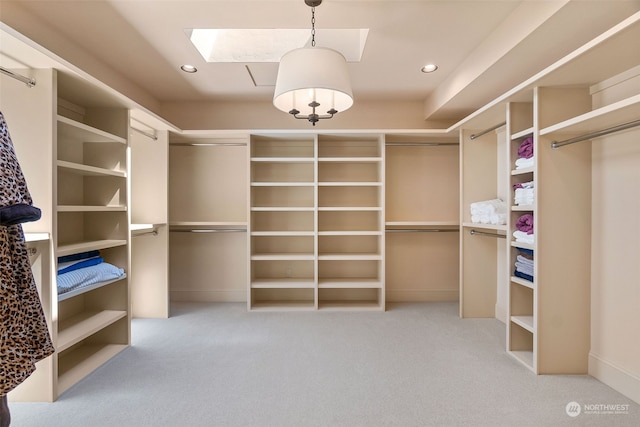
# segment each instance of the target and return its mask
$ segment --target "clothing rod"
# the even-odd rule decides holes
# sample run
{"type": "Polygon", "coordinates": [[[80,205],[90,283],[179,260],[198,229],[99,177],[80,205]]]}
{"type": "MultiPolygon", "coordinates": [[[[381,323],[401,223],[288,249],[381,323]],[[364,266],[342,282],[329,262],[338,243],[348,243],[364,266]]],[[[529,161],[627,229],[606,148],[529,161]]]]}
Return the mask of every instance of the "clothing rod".
{"type": "Polygon", "coordinates": [[[171,143],[168,145],[175,146],[245,146],[248,144],[246,143],[171,143]]]}
{"type": "Polygon", "coordinates": [[[423,146],[427,147],[436,146],[457,146],[460,144],[456,142],[449,143],[447,142],[392,142],[388,142],[390,143],[385,143],[386,146],[423,146]]]}
{"type": "Polygon", "coordinates": [[[635,127],[640,125],[640,120],[636,120],[631,122],[626,123],[609,128],[594,132],[589,133],[581,136],[576,137],[561,141],[554,141],[550,144],[552,148],[558,148],[567,145],[598,137],[635,127]]]}
{"type": "Polygon", "coordinates": [[[435,229],[431,228],[429,229],[388,229],[384,230],[387,232],[396,233],[402,233],[423,232],[457,232],[460,230],[456,229],[435,229]]]}
{"type": "Polygon", "coordinates": [[[132,234],[132,237],[136,237],[140,236],[147,235],[151,234],[155,236],[158,235],[158,231],[157,230],[153,230],[151,231],[150,231],[139,233],[132,234]]]}
{"type": "Polygon", "coordinates": [[[504,235],[496,233],[491,233],[479,231],[473,229],[469,231],[471,235],[480,235],[492,237],[501,238],[506,238],[506,235],[504,235]]]}
{"type": "Polygon", "coordinates": [[[492,127],[475,134],[470,135],[470,139],[473,140],[488,133],[501,127],[505,125],[506,125],[506,121],[504,122],[502,122],[492,127]]]}
{"type": "Polygon", "coordinates": [[[131,127],[131,131],[132,130],[149,138],[155,141],[159,140],[158,139],[158,138],[155,134],[141,130],[137,128],[133,127],[131,127]]]}
{"type": "Polygon", "coordinates": [[[36,85],[36,80],[31,78],[29,78],[13,72],[5,68],[0,66],[0,71],[1,73],[11,77],[20,81],[26,84],[30,88],[36,85]]]}
{"type": "Polygon", "coordinates": [[[246,229],[214,229],[208,228],[210,229],[170,229],[170,232],[178,232],[199,233],[219,233],[242,232],[246,232],[246,229]]]}

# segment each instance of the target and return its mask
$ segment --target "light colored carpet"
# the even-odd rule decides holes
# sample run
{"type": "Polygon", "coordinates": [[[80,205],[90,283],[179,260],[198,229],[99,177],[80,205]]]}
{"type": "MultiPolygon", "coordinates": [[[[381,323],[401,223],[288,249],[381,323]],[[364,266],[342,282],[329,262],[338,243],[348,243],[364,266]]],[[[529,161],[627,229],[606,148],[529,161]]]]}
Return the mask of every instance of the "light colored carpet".
{"type": "Polygon", "coordinates": [[[56,403],[12,403],[13,427],[190,426],[578,426],[640,426],[640,406],[590,376],[536,376],[505,354],[505,325],[494,319],[458,319],[458,303],[418,303],[389,305],[386,313],[312,312],[246,312],[246,304],[226,303],[173,303],[171,319],[135,319],[132,327],[133,345],[62,395],[56,403]],[[629,404],[628,414],[581,414],[574,418],[567,416],[565,406],[573,400],[581,404],[629,404]]]}

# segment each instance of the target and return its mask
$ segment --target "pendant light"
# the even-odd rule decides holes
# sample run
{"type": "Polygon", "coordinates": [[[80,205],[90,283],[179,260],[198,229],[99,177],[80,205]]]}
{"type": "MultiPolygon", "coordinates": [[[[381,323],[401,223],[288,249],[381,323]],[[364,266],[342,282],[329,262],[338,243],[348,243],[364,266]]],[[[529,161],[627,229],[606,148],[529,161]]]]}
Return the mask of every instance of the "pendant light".
{"type": "Polygon", "coordinates": [[[311,47],[295,49],[284,54],[280,60],[273,101],[275,107],[294,116],[295,118],[308,120],[314,126],[320,119],[330,119],[337,113],[346,110],[352,106],[353,102],[352,90],[345,57],[338,51],[327,48],[315,46],[315,7],[321,4],[323,0],[305,0],[306,4],[312,8],[312,14],[311,47]]]}

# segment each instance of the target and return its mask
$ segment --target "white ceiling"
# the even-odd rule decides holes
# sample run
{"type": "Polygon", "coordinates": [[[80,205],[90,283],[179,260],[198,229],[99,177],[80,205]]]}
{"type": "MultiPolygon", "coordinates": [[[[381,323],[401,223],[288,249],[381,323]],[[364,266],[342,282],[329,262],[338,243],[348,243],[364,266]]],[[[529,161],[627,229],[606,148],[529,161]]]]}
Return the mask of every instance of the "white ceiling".
{"type": "MultiPolygon", "coordinates": [[[[640,9],[640,1],[604,0],[545,1],[489,0],[407,1],[401,0],[325,0],[316,10],[316,28],[369,28],[369,33],[361,62],[348,63],[356,101],[376,100],[419,101],[425,104],[425,120],[455,120],[484,104],[640,9]],[[422,74],[419,67],[432,61],[440,67],[435,74],[422,74]]],[[[185,28],[310,28],[311,9],[301,0],[206,0],[152,1],[148,0],[108,1],[18,1],[0,0],[0,20],[21,33],[82,69],[108,76],[116,87],[126,81],[160,104],[185,101],[212,102],[271,100],[278,63],[206,63],[188,40],[185,28]],[[193,64],[200,70],[195,74],[186,74],[179,69],[185,63],[193,64]],[[247,67],[258,84],[254,85],[247,67]]]]}

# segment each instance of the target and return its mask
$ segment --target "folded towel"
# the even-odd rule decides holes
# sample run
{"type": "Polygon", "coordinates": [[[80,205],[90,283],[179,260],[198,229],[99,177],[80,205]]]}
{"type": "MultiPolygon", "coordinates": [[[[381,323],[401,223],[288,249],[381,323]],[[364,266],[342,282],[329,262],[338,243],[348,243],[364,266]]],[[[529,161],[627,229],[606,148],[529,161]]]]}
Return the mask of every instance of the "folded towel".
{"type": "Polygon", "coordinates": [[[518,158],[515,162],[516,169],[520,169],[534,166],[534,157],[530,157],[532,158],[518,158]]]}
{"type": "Polygon", "coordinates": [[[533,143],[533,137],[526,137],[521,143],[518,149],[518,156],[522,158],[526,158],[527,159],[533,157],[533,152],[534,148],[533,143]]]}
{"type": "Polygon", "coordinates": [[[513,188],[516,189],[521,188],[530,189],[534,188],[534,181],[528,181],[530,182],[517,183],[513,185],[513,188]]]}
{"type": "Polygon", "coordinates": [[[508,208],[507,204],[500,199],[493,199],[489,200],[476,202],[470,204],[471,221],[474,223],[497,224],[506,224],[508,208]]]}
{"type": "Polygon", "coordinates": [[[515,239],[515,241],[521,243],[534,244],[534,234],[529,234],[525,232],[517,230],[513,232],[513,236],[515,239]]]}
{"type": "Polygon", "coordinates": [[[532,205],[534,202],[534,188],[517,188],[514,192],[514,203],[517,205],[532,205]]]}
{"type": "Polygon", "coordinates": [[[534,282],[534,279],[532,275],[528,275],[519,271],[515,270],[514,272],[514,276],[522,278],[531,282],[534,282]]]}
{"type": "Polygon", "coordinates": [[[517,230],[524,232],[528,234],[533,234],[534,230],[534,219],[532,214],[524,214],[519,217],[516,222],[515,226],[517,230]]]}
{"type": "Polygon", "coordinates": [[[104,281],[112,280],[124,277],[124,270],[108,263],[99,263],[101,264],[80,269],[66,273],[57,276],[57,286],[59,295],[68,292],[77,288],[87,286],[96,283],[104,281]]]}

